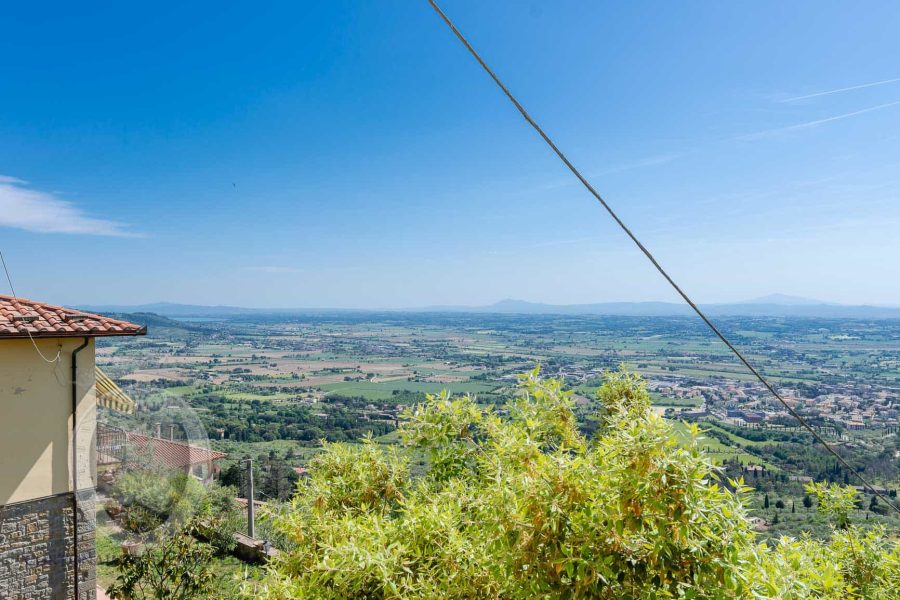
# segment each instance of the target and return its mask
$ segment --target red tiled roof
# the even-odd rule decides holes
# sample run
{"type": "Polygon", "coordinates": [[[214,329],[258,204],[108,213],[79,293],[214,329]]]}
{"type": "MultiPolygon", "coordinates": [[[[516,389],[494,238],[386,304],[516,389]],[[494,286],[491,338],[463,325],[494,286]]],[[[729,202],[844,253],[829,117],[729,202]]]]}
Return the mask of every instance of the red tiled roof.
{"type": "Polygon", "coordinates": [[[82,337],[145,335],[147,327],[82,311],[0,294],[0,339],[13,338],[27,338],[29,334],[34,338],[82,337]]]}
{"type": "Polygon", "coordinates": [[[157,464],[168,469],[178,469],[205,463],[223,458],[226,454],[183,442],[162,439],[132,432],[127,432],[127,441],[139,450],[148,449],[157,464]]]}

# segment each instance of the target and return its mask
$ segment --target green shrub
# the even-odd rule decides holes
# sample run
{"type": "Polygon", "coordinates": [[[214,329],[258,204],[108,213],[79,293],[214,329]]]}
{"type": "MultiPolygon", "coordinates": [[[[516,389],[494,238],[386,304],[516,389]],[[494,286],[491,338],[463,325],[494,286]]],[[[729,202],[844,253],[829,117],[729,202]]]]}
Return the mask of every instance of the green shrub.
{"type": "Polygon", "coordinates": [[[136,533],[143,533],[154,528],[167,521],[177,527],[186,524],[201,504],[206,494],[203,484],[193,477],[181,471],[163,472],[152,470],[137,469],[120,474],[112,490],[112,495],[123,507],[123,523],[130,530],[136,533]],[[134,524],[134,529],[130,528],[128,524],[134,524]]]}
{"type": "Polygon", "coordinates": [[[119,477],[113,488],[113,496],[123,507],[121,522],[124,529],[130,533],[141,534],[150,533],[165,524],[170,531],[175,531],[193,521],[200,532],[210,543],[218,555],[229,553],[236,546],[233,534],[243,528],[245,521],[243,514],[235,500],[237,493],[234,488],[211,483],[205,485],[193,477],[182,472],[161,472],[150,470],[134,470],[119,477]]]}
{"type": "Polygon", "coordinates": [[[423,477],[412,480],[405,456],[367,441],[360,445],[329,444],[311,463],[309,480],[301,483],[288,509],[273,515],[273,526],[293,546],[268,565],[268,576],[252,596],[273,599],[304,598],[734,598],[889,597],[898,587],[898,546],[878,530],[864,533],[839,521],[843,502],[830,503],[816,489],[819,505],[836,507],[839,528],[829,542],[784,539],[772,549],[758,542],[741,501],[747,490],[741,481],[721,481],[719,471],[700,449],[697,425],[690,426],[688,443],[678,443],[670,425],[650,409],[650,399],[640,378],[625,371],[608,375],[597,396],[603,405],[595,438],[587,439],[577,428],[571,397],[559,381],[539,379],[537,371],[522,377],[517,397],[500,412],[478,405],[469,397],[429,396],[427,403],[405,413],[401,433],[406,444],[428,454],[429,469],[423,477]]]}
{"type": "Polygon", "coordinates": [[[115,584],[106,591],[110,597],[132,600],[190,600],[211,597],[213,590],[213,578],[210,568],[212,553],[210,546],[196,542],[194,525],[189,525],[176,534],[166,537],[139,554],[123,556],[117,566],[118,575],[115,584]]]}
{"type": "Polygon", "coordinates": [[[201,534],[207,539],[217,555],[221,556],[230,553],[236,545],[234,534],[245,526],[246,520],[235,499],[237,492],[235,488],[212,483],[207,487],[206,492],[197,509],[196,517],[201,534]]]}
{"type": "Polygon", "coordinates": [[[281,551],[294,551],[296,547],[291,535],[286,534],[284,530],[276,525],[285,514],[292,509],[290,504],[270,501],[264,509],[257,514],[256,525],[256,538],[268,541],[272,546],[281,551]]]}
{"type": "Polygon", "coordinates": [[[134,504],[123,509],[121,517],[121,524],[123,529],[127,532],[133,534],[141,535],[149,533],[161,526],[163,522],[158,514],[140,505],[134,504]]]}
{"type": "Polygon", "coordinates": [[[888,539],[883,528],[878,527],[866,532],[854,526],[836,531],[828,542],[820,542],[805,536],[799,539],[783,538],[772,550],[759,552],[759,562],[753,567],[757,595],[768,598],[808,598],[884,600],[896,600],[900,586],[900,545],[888,539]]]}

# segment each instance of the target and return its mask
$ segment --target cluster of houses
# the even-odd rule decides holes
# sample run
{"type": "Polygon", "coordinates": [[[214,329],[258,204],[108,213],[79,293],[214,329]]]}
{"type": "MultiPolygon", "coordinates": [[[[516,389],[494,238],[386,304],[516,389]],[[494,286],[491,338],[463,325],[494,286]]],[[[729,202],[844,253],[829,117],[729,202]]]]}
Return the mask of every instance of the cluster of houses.
{"type": "MultiPolygon", "coordinates": [[[[805,397],[793,390],[782,390],[783,395],[790,406],[803,416],[829,422],[842,429],[853,430],[896,427],[900,416],[900,398],[893,391],[869,385],[858,385],[818,384],[828,392],[811,397],[805,397]]],[[[654,377],[647,383],[650,390],[671,398],[693,398],[702,399],[705,413],[714,415],[729,423],[740,426],[758,426],[787,420],[789,416],[782,406],[773,400],[770,393],[757,382],[723,381],[713,384],[674,377],[654,377]]],[[[685,418],[691,415],[681,413],[685,418]]]]}
{"type": "Polygon", "coordinates": [[[812,398],[798,399],[797,408],[804,414],[830,420],[846,429],[855,430],[868,428],[897,426],[900,416],[900,398],[886,390],[866,390],[864,385],[862,389],[847,390],[841,389],[812,398]]]}

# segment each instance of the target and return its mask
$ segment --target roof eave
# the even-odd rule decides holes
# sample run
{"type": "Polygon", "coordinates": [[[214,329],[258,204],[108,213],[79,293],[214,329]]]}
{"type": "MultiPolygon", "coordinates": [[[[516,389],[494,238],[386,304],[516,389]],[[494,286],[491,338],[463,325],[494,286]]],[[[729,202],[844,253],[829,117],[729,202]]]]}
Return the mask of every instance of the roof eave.
{"type": "Polygon", "coordinates": [[[36,332],[30,333],[0,334],[0,340],[7,339],[29,339],[27,338],[40,339],[69,338],[98,337],[112,337],[141,336],[147,334],[147,327],[143,326],[138,331],[118,332],[36,332]]]}

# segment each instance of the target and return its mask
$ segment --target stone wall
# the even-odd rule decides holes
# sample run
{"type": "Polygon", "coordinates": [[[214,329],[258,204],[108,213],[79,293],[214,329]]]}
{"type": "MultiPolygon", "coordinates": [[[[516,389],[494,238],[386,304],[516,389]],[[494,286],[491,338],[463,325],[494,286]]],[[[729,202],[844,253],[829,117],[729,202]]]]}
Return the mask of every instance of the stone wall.
{"type": "MultiPolygon", "coordinates": [[[[39,599],[68,600],[75,599],[73,573],[74,568],[72,536],[72,494],[68,493],[35,500],[0,506],[0,597],[4,600],[35,600],[39,599]]],[[[78,528],[79,532],[79,600],[96,600],[95,502],[93,489],[79,492],[78,528]]]]}

